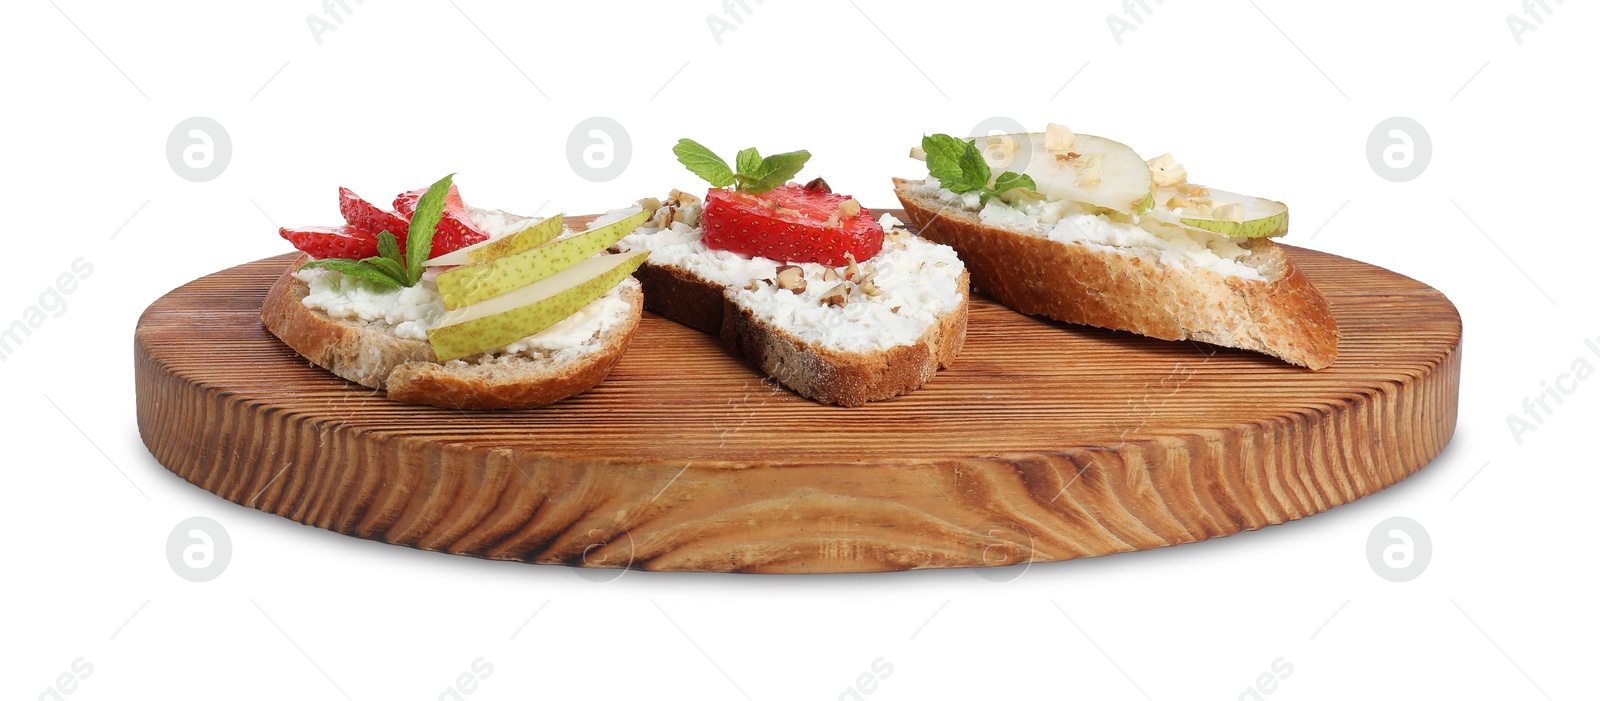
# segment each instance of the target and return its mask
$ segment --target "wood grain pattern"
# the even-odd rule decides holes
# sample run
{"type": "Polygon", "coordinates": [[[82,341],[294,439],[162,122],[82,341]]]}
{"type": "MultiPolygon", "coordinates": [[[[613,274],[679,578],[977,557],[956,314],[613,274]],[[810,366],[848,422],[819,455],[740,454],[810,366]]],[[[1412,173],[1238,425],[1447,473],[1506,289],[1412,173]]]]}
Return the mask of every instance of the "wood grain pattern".
{"type": "Polygon", "coordinates": [[[548,407],[520,412],[470,413],[400,404],[310,365],[266,332],[257,318],[262,296],[293,256],[264,259],[202,278],[161,297],[139,319],[135,340],[138,421],[143,439],[157,460],[181,477],[231,501],[339,533],[419,548],[487,558],[601,567],[756,572],[853,572],[1052,561],[1191,542],[1302,518],[1374,492],[1413,474],[1441,451],[1456,427],[1462,321],[1440,292],[1388,270],[1318,252],[1289,248],[1292,259],[1328,296],[1343,332],[1338,363],[1317,373],[1252,353],[1149,339],[1022,316],[975,296],[965,349],[954,365],[913,394],[855,409],[821,406],[796,397],[726,355],[714,338],[646,314],[628,352],[598,389],[548,407]]]}

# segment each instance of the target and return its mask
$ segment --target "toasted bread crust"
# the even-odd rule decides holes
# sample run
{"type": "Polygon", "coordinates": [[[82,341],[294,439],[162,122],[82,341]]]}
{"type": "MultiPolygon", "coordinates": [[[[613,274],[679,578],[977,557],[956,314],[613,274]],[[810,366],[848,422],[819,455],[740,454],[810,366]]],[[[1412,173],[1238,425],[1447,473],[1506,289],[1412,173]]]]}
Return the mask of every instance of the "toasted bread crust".
{"type": "Polygon", "coordinates": [[[1265,353],[1316,370],[1332,364],[1337,356],[1338,328],[1325,297],[1288,261],[1281,248],[1268,239],[1252,239],[1243,245],[1251,251],[1249,262],[1268,272],[1268,282],[1224,277],[1209,271],[1164,266],[1152,259],[1119,254],[1108,248],[1065,243],[985,225],[974,212],[910,191],[914,182],[895,178],[896,192],[919,235],[954,248],[965,262],[979,291],[1016,310],[1063,321],[1128,331],[1166,340],[1193,340],[1265,353]]]}
{"type": "Polygon", "coordinates": [[[946,314],[914,343],[880,351],[861,353],[843,353],[805,343],[784,331],[766,324],[725,296],[721,337],[724,343],[747,359],[752,364],[803,396],[822,403],[851,407],[889,398],[915,390],[933,378],[937,370],[948,367],[959,353],[964,341],[968,314],[967,273],[963,272],[960,281],[962,300],[956,309],[946,314]]]}
{"type": "Polygon", "coordinates": [[[301,303],[310,289],[292,273],[305,261],[298,258],[269,291],[262,305],[261,320],[267,329],[295,351],[334,374],[367,387],[386,390],[391,400],[459,409],[512,409],[542,406],[584,392],[603,381],[629,344],[642,311],[642,295],[637,286],[629,285],[622,295],[632,306],[626,322],[609,331],[598,349],[570,362],[513,359],[507,362],[447,365],[439,364],[428,342],[402,338],[378,328],[336,320],[301,303]]]}
{"type": "Polygon", "coordinates": [[[652,265],[647,262],[634,274],[643,286],[646,309],[670,320],[705,333],[720,334],[724,319],[724,289],[722,285],[710,282],[678,267],[652,265]]]}
{"type": "Polygon", "coordinates": [[[797,393],[820,403],[854,407],[911,392],[929,381],[937,371],[951,365],[964,344],[969,299],[967,273],[958,278],[963,297],[957,308],[947,313],[914,343],[882,351],[841,352],[815,346],[760,320],[735,302],[722,285],[707,281],[683,269],[646,263],[636,275],[643,283],[647,309],[669,319],[704,332],[716,334],[730,350],[797,393]]]}

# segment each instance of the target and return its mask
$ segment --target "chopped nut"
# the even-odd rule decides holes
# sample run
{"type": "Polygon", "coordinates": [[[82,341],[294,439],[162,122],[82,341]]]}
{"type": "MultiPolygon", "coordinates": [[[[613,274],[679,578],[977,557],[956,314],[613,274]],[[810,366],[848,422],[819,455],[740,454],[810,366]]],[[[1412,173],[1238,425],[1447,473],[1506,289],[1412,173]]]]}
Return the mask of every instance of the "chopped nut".
{"type": "Polygon", "coordinates": [[[1151,172],[1153,184],[1158,187],[1166,187],[1173,186],[1186,182],[1187,174],[1183,165],[1175,161],[1171,154],[1167,153],[1148,160],[1147,164],[1151,172]]]}
{"type": "Polygon", "coordinates": [[[845,255],[846,263],[844,276],[846,280],[856,281],[861,273],[856,260],[852,253],[846,252],[845,255]]]}
{"type": "Polygon", "coordinates": [[[644,211],[655,212],[663,205],[659,199],[652,197],[648,197],[638,200],[638,203],[644,211]]]}
{"type": "Polygon", "coordinates": [[[874,282],[866,281],[861,284],[859,288],[864,293],[870,296],[880,296],[883,292],[874,282]]]}
{"type": "Polygon", "coordinates": [[[778,266],[776,277],[776,286],[796,294],[803,293],[806,289],[806,282],[803,271],[799,266],[791,265],[778,266]]]}
{"type": "Polygon", "coordinates": [[[827,268],[822,277],[825,282],[835,282],[842,279],[837,270],[833,268],[827,268]]]}
{"type": "Polygon", "coordinates": [[[849,291],[847,284],[842,283],[827,291],[821,299],[822,303],[827,305],[841,307],[847,303],[849,291]]]}
{"type": "Polygon", "coordinates": [[[897,314],[901,308],[901,306],[895,306],[891,308],[891,313],[895,313],[897,314]]]}
{"type": "Polygon", "coordinates": [[[801,214],[798,210],[781,206],[775,202],[768,200],[762,200],[761,203],[778,214],[793,216],[797,216],[801,214]]]}
{"type": "Polygon", "coordinates": [[[916,160],[926,161],[926,152],[919,146],[910,148],[910,157],[916,160]]]}
{"type": "Polygon", "coordinates": [[[1065,151],[1073,147],[1075,140],[1075,134],[1065,126],[1051,123],[1047,124],[1044,134],[1045,147],[1047,151],[1065,151]]]}
{"type": "Polygon", "coordinates": [[[861,211],[860,203],[852,197],[841,202],[836,210],[830,217],[826,224],[827,227],[832,228],[838,227],[842,225],[843,220],[859,215],[861,211]]]}
{"type": "Polygon", "coordinates": [[[1238,222],[1244,221],[1244,209],[1242,204],[1236,202],[1234,203],[1227,203],[1213,208],[1211,216],[1217,219],[1238,222]]]}
{"type": "Polygon", "coordinates": [[[664,230],[670,228],[677,216],[677,207],[669,205],[665,205],[656,210],[651,222],[655,227],[664,230]]]}
{"type": "Polygon", "coordinates": [[[933,264],[935,268],[936,267],[946,267],[946,263],[943,261],[938,261],[933,264]]]}
{"type": "Polygon", "coordinates": [[[820,191],[826,193],[832,193],[831,188],[822,177],[817,177],[805,185],[804,189],[808,191],[820,191]]]}
{"type": "Polygon", "coordinates": [[[743,289],[750,291],[755,291],[759,289],[760,285],[758,279],[752,278],[743,289]]]}
{"type": "Polygon", "coordinates": [[[676,203],[686,206],[692,204],[699,203],[700,199],[698,196],[675,189],[669,191],[669,199],[678,201],[676,203]]]}
{"type": "Polygon", "coordinates": [[[853,281],[859,286],[864,286],[868,284],[873,283],[880,272],[880,269],[876,267],[863,265],[861,269],[861,274],[853,281]]]}

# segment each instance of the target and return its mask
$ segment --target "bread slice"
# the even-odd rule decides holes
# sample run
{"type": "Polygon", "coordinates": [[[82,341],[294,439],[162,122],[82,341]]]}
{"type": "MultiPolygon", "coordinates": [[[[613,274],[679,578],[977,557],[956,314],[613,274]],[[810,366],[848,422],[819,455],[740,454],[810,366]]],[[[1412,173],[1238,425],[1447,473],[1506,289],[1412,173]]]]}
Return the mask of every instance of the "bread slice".
{"type": "Polygon", "coordinates": [[[922,182],[894,179],[895,190],[920,235],[955,248],[968,266],[978,290],[1015,310],[1068,322],[1128,331],[1165,340],[1191,340],[1264,353],[1315,370],[1332,365],[1337,355],[1339,330],[1326,299],[1296,268],[1273,241],[1261,237],[1240,244],[1248,253],[1238,261],[1260,272],[1262,280],[1223,275],[1209,269],[1163,262],[1159,251],[1052,240],[1036,232],[986,224],[976,211],[936,196],[922,182]]]}
{"type": "MultiPolygon", "coordinates": [[[[643,285],[646,309],[684,325],[718,336],[727,348],[796,393],[823,404],[856,407],[871,401],[885,400],[918,389],[955,361],[964,343],[969,301],[969,277],[951,250],[923,241],[911,240],[911,235],[896,231],[879,259],[911,247],[941,248],[944,258],[935,264],[951,272],[929,272],[927,285],[948,285],[949,305],[920,319],[919,336],[903,332],[904,342],[868,349],[844,347],[794,323],[783,322],[772,307],[783,301],[814,298],[841,282],[823,282],[816,274],[822,267],[807,263],[810,297],[779,289],[769,279],[718,279],[687,264],[675,264],[656,250],[635,275],[643,285]]],[[[650,237],[663,234],[643,227],[617,245],[620,252],[649,250],[650,237]]],[[[813,314],[837,314],[842,321],[850,304],[882,304],[881,300],[864,297],[857,290],[844,307],[809,312],[813,314]]],[[[721,254],[699,248],[698,255],[709,261],[721,254]]],[[[863,272],[882,261],[863,261],[863,272]]]]}
{"type": "Polygon", "coordinates": [[[365,386],[386,391],[390,400],[458,409],[517,409],[546,405],[586,391],[604,380],[629,344],[641,316],[643,295],[637,282],[629,278],[611,291],[626,303],[626,311],[602,323],[599,333],[573,347],[553,352],[526,351],[514,354],[486,354],[439,364],[429,342],[399,336],[385,324],[334,318],[303,303],[310,290],[308,284],[294,273],[308,258],[300,257],[271,288],[263,302],[261,318],[266,328],[296,352],[336,375],[365,386]]]}

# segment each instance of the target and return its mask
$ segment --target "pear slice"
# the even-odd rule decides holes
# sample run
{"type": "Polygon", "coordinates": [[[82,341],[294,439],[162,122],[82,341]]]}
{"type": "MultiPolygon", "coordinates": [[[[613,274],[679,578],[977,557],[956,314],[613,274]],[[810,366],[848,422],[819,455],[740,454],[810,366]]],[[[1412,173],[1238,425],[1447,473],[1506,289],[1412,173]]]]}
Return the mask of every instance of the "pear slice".
{"type": "Polygon", "coordinates": [[[484,241],[452,251],[428,260],[423,264],[428,267],[470,265],[508,256],[538,247],[559,236],[563,230],[563,214],[557,214],[516,232],[484,241]]]}
{"type": "Polygon", "coordinates": [[[1275,237],[1285,235],[1288,230],[1288,207],[1281,202],[1186,183],[1171,187],[1158,188],[1155,194],[1156,206],[1145,214],[1159,221],[1232,237],[1275,237]]]}
{"type": "Polygon", "coordinates": [[[504,294],[448,312],[440,320],[440,325],[427,331],[427,336],[440,363],[493,350],[537,333],[568,317],[604,294],[637,269],[648,256],[648,251],[633,255],[608,255],[585,259],[538,281],[504,294]]]}
{"type": "Polygon", "coordinates": [[[639,226],[651,216],[649,212],[641,211],[628,217],[571,237],[556,240],[523,252],[444,272],[438,276],[437,283],[446,310],[458,309],[500,295],[550,276],[608,248],[639,226]]]}
{"type": "Polygon", "coordinates": [[[1047,137],[1046,133],[1013,134],[975,137],[973,141],[994,173],[1005,170],[1029,175],[1035,183],[1037,191],[1052,198],[1070,201],[1127,214],[1141,214],[1154,205],[1152,176],[1148,164],[1131,148],[1119,142],[1087,134],[1073,134],[1059,128],[1047,137]]]}

